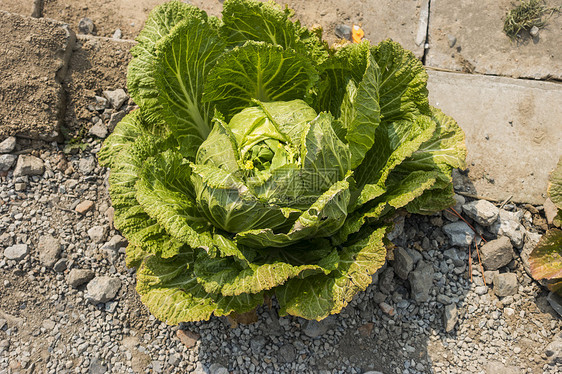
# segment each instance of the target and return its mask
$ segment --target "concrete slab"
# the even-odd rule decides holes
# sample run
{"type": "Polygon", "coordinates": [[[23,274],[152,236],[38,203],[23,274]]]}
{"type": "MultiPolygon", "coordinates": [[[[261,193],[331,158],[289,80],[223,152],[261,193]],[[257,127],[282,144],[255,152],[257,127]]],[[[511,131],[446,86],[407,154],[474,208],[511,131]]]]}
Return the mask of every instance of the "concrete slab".
{"type": "Polygon", "coordinates": [[[126,89],[126,76],[127,66],[131,56],[129,51],[136,42],[129,40],[119,40],[101,37],[79,35],[76,48],[71,57],[68,72],[64,80],[64,84],[67,91],[68,98],[66,106],[65,125],[70,131],[72,135],[77,135],[83,129],[88,129],[92,126],[91,119],[101,113],[89,111],[88,107],[95,103],[95,96],[101,96],[104,90],[126,89]]]}
{"type": "MultiPolygon", "coordinates": [[[[541,30],[538,37],[533,40],[529,38],[519,43],[513,42],[503,32],[504,19],[508,11],[513,8],[513,0],[482,1],[478,0],[466,0],[453,2],[440,0],[431,0],[429,28],[429,48],[426,60],[427,65],[451,70],[473,72],[484,74],[539,79],[562,79],[562,15],[555,15],[549,18],[547,27],[541,30]],[[456,43],[450,48],[450,38],[456,38],[456,43]]],[[[552,0],[547,0],[550,6],[561,5],[552,0]]]]}
{"type": "Polygon", "coordinates": [[[555,166],[562,152],[562,84],[545,82],[447,72],[429,71],[428,86],[431,104],[441,109],[450,116],[454,117],[465,132],[468,151],[468,175],[473,185],[471,193],[498,200],[503,200],[511,196],[513,201],[543,205],[546,195],[548,175],[555,166]]]}
{"type": "MultiPolygon", "coordinates": [[[[320,24],[325,30],[325,38],[330,44],[336,41],[334,30],[336,25],[343,23],[348,25],[361,24],[367,38],[376,43],[390,37],[412,51],[419,57],[423,55],[427,29],[427,12],[429,0],[411,0],[398,2],[387,0],[360,0],[356,1],[342,0],[325,0],[321,1],[299,0],[276,0],[282,6],[287,5],[296,11],[296,16],[307,28],[315,24],[320,24]]],[[[84,0],[46,1],[44,8],[44,15],[65,21],[70,24],[73,29],[77,30],[80,19],[84,17],[90,18],[96,26],[96,36],[111,37],[117,28],[121,30],[125,39],[134,39],[141,29],[150,10],[167,0],[112,0],[88,0],[88,6],[84,6],[84,0]]],[[[211,15],[220,16],[223,0],[191,0],[190,3],[203,9],[211,15]]],[[[22,0],[4,0],[15,3],[22,0]]],[[[12,7],[19,6],[14,3],[12,7]]]]}
{"type": "Polygon", "coordinates": [[[297,19],[308,28],[314,24],[320,24],[324,30],[324,37],[330,44],[336,40],[334,30],[338,24],[346,24],[350,26],[354,24],[360,24],[365,33],[365,37],[375,44],[388,38],[392,39],[413,52],[419,59],[423,56],[427,30],[427,12],[429,0],[392,1],[388,0],[362,0],[351,3],[339,0],[314,1],[304,0],[276,0],[280,5],[286,5],[295,10],[297,19]]]}
{"type": "Polygon", "coordinates": [[[61,80],[65,73],[75,39],[74,33],[63,23],[47,19],[36,19],[0,11],[0,67],[0,136],[0,140],[12,135],[49,140],[58,138],[58,129],[61,119],[64,97],[61,80]]]}

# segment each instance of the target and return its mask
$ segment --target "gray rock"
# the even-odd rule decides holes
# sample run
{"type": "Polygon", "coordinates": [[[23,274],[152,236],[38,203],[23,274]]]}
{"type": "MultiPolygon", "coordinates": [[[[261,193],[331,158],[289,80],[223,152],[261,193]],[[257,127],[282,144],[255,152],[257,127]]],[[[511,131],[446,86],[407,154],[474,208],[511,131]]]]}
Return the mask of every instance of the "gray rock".
{"type": "Polygon", "coordinates": [[[508,265],[515,255],[512,244],[509,238],[504,236],[494,240],[492,240],[483,245],[480,249],[481,259],[483,265],[486,270],[497,270],[502,267],[508,265]]]}
{"type": "Polygon", "coordinates": [[[522,374],[521,370],[517,367],[511,366],[506,365],[498,361],[490,361],[486,364],[485,369],[485,373],[488,374],[522,374]]]}
{"type": "Polygon", "coordinates": [[[474,232],[466,223],[461,221],[458,221],[447,224],[442,227],[443,232],[448,236],[453,246],[465,247],[471,244],[473,240],[474,236],[474,232]]]}
{"type": "Polygon", "coordinates": [[[121,39],[122,37],[122,33],[121,29],[117,28],[114,33],[112,37],[114,39],[121,39]]]}
{"type": "Polygon", "coordinates": [[[539,28],[537,26],[533,26],[530,30],[529,33],[533,38],[537,37],[539,34],[539,28]]]}
{"type": "Polygon", "coordinates": [[[154,373],[162,373],[163,369],[162,361],[156,360],[155,360],[151,362],[152,368],[154,373]]]}
{"type": "Polygon", "coordinates": [[[519,248],[523,247],[524,241],[525,229],[521,224],[522,212],[511,212],[501,209],[499,213],[499,217],[489,228],[490,232],[498,236],[505,236],[509,237],[514,247],[519,248]]]}
{"type": "Polygon", "coordinates": [[[99,358],[95,357],[93,358],[92,358],[90,362],[88,374],[102,374],[106,373],[108,369],[107,368],[99,358]]]}
{"type": "Polygon", "coordinates": [[[79,32],[83,34],[93,34],[95,29],[95,26],[92,20],[86,17],[79,21],[78,28],[79,32]]]}
{"type": "Polygon", "coordinates": [[[554,340],[550,343],[548,345],[545,349],[545,354],[553,364],[562,364],[562,333],[558,333],[554,338],[554,340]]]}
{"type": "Polygon", "coordinates": [[[216,363],[213,363],[209,368],[209,374],[229,374],[229,371],[225,367],[220,364],[216,363]]]}
{"type": "Polygon", "coordinates": [[[27,176],[42,175],[44,172],[44,163],[41,159],[34,156],[28,155],[19,155],[16,166],[14,172],[14,176],[18,177],[19,176],[27,176]]]}
{"type": "Polygon", "coordinates": [[[95,102],[94,109],[98,111],[103,111],[106,109],[108,102],[108,100],[104,97],[99,96],[95,96],[95,102]]]}
{"type": "MultiPolygon", "coordinates": [[[[454,210],[460,214],[462,214],[462,206],[465,204],[466,200],[462,195],[455,194],[453,197],[454,198],[456,202],[454,206],[453,207],[454,210]]],[[[458,221],[459,219],[457,215],[447,209],[443,211],[443,216],[448,220],[454,222],[458,221]]]]}
{"type": "Polygon", "coordinates": [[[256,354],[260,352],[266,344],[266,338],[263,336],[256,336],[250,340],[250,346],[252,350],[252,352],[256,353],[256,354]]]}
{"type": "Polygon", "coordinates": [[[88,234],[91,240],[95,243],[100,243],[106,240],[108,228],[107,226],[94,226],[88,230],[88,234]]]}
{"type": "Polygon", "coordinates": [[[547,297],[547,299],[552,308],[562,317],[562,297],[552,292],[550,292],[547,297]]]}
{"type": "Polygon", "coordinates": [[[447,333],[452,331],[456,325],[458,320],[458,312],[457,308],[455,304],[445,305],[443,316],[443,321],[445,330],[447,333]]]}
{"type": "Polygon", "coordinates": [[[58,239],[55,238],[51,235],[45,235],[40,238],[38,245],[39,259],[42,264],[48,267],[52,267],[56,263],[60,256],[62,249],[62,247],[58,239]]]}
{"type": "Polygon", "coordinates": [[[480,295],[485,295],[488,291],[488,287],[484,285],[480,286],[475,287],[475,292],[476,294],[482,296],[480,295]]]}
{"type": "Polygon", "coordinates": [[[91,127],[88,133],[99,138],[103,139],[107,137],[109,133],[109,131],[107,127],[103,122],[104,121],[99,121],[91,127]]]}
{"type": "Polygon", "coordinates": [[[408,279],[410,283],[411,289],[411,295],[414,300],[418,302],[425,302],[429,300],[429,294],[433,285],[433,281],[434,271],[432,265],[424,261],[420,261],[415,270],[411,272],[408,279]]]}
{"type": "Polygon", "coordinates": [[[340,24],[335,27],[335,34],[337,38],[344,39],[351,41],[352,39],[352,29],[349,25],[340,24]]]}
{"type": "Polygon", "coordinates": [[[487,270],[485,271],[484,272],[484,277],[486,285],[491,285],[493,284],[493,280],[498,273],[499,275],[499,271],[497,270],[492,271],[488,270],[487,270]]]}
{"type": "Polygon", "coordinates": [[[395,287],[394,278],[394,271],[392,267],[388,267],[380,274],[378,285],[381,292],[385,294],[390,294],[394,291],[395,287]]]}
{"type": "Polygon", "coordinates": [[[103,245],[101,249],[103,250],[110,251],[117,251],[121,248],[127,246],[128,242],[125,238],[119,235],[114,235],[110,240],[103,245]]]}
{"type": "Polygon", "coordinates": [[[93,279],[95,274],[92,270],[84,269],[72,269],[68,276],[67,281],[72,287],[76,288],[88,282],[93,279]]]}
{"type": "Polygon", "coordinates": [[[119,111],[115,113],[112,114],[109,121],[108,126],[109,131],[113,131],[114,130],[116,125],[125,117],[127,113],[123,110],[124,111],[119,111]]]}
{"type": "Polygon", "coordinates": [[[16,191],[23,191],[27,188],[27,184],[23,182],[18,182],[14,184],[14,186],[16,191]]]}
{"type": "Polygon", "coordinates": [[[527,273],[532,276],[531,274],[530,267],[529,259],[530,255],[538,243],[542,236],[537,233],[533,233],[528,231],[525,235],[523,248],[520,253],[520,257],[524,268],[527,273]]]}
{"type": "Polygon", "coordinates": [[[302,330],[303,333],[309,337],[314,338],[319,337],[323,335],[334,325],[334,320],[331,316],[321,321],[310,320],[306,322],[302,330]]]}
{"type": "Polygon", "coordinates": [[[0,157],[0,171],[7,171],[11,168],[12,168],[18,158],[16,155],[8,154],[1,154],[0,157]]]}
{"type": "Polygon", "coordinates": [[[25,257],[29,252],[27,244],[16,244],[5,249],[4,252],[4,256],[9,260],[19,261],[25,258],[25,257]]]}
{"type": "Polygon", "coordinates": [[[454,35],[450,34],[447,34],[448,42],[449,47],[452,48],[455,46],[457,39],[454,35]]]}
{"type": "Polygon", "coordinates": [[[87,296],[88,301],[93,304],[104,303],[113,299],[117,294],[121,286],[121,281],[117,278],[106,276],[101,276],[93,279],[88,283],[87,288],[88,293],[87,296]]]}
{"type": "Polygon", "coordinates": [[[80,159],[78,167],[80,172],[85,175],[89,175],[90,174],[95,170],[96,166],[96,161],[94,157],[92,156],[87,156],[80,159]]]}
{"type": "Polygon", "coordinates": [[[467,215],[482,226],[489,226],[497,220],[499,213],[499,209],[495,205],[488,201],[484,200],[476,200],[463,205],[463,210],[465,213],[467,215]]]}
{"type": "Polygon", "coordinates": [[[499,297],[511,296],[517,294],[518,290],[518,284],[517,277],[515,273],[505,273],[501,274],[497,274],[494,278],[493,283],[494,287],[493,289],[495,294],[499,297]]]}
{"type": "Polygon", "coordinates": [[[64,258],[60,258],[53,266],[53,270],[57,272],[62,272],[67,269],[68,264],[66,259],[64,258]]]}
{"type": "Polygon", "coordinates": [[[383,374],[382,372],[378,371],[368,371],[364,373],[362,374],[383,374]]]}
{"type": "Polygon", "coordinates": [[[422,254],[417,250],[412,248],[406,248],[406,250],[412,259],[415,265],[423,258],[422,254]]]}
{"type": "Polygon", "coordinates": [[[16,145],[16,138],[12,136],[5,139],[4,141],[0,142],[0,154],[10,153],[11,152],[15,149],[16,145]]]}
{"type": "Polygon", "coordinates": [[[128,96],[124,90],[122,89],[116,89],[118,90],[108,91],[103,91],[103,93],[104,97],[108,99],[110,106],[117,110],[118,110],[127,99],[128,101],[128,96]]]}
{"type": "Polygon", "coordinates": [[[459,250],[455,248],[449,248],[443,252],[443,257],[444,255],[445,259],[450,259],[453,263],[455,267],[459,267],[464,265],[467,261],[463,259],[459,250]]]}
{"type": "Polygon", "coordinates": [[[296,358],[296,350],[294,346],[289,344],[284,344],[278,349],[279,360],[284,363],[289,363],[293,362],[296,358]]]}
{"type": "Polygon", "coordinates": [[[402,279],[407,280],[409,273],[413,270],[414,266],[414,261],[408,252],[404,248],[400,247],[396,247],[394,251],[394,270],[397,275],[402,279]]]}

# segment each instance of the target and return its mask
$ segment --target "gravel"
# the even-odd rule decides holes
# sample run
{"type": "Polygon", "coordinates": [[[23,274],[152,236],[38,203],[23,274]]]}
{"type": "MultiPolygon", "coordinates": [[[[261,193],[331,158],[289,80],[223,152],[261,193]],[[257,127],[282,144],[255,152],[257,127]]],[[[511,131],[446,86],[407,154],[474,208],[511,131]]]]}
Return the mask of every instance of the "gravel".
{"type": "MultiPolygon", "coordinates": [[[[306,321],[299,318],[279,316],[276,300],[272,299],[272,309],[264,305],[257,309],[258,320],[255,324],[231,327],[226,318],[213,318],[209,321],[169,326],[150,315],[135,292],[134,270],[126,268],[124,249],[127,243],[112,226],[112,210],[107,192],[107,171],[97,165],[95,154],[99,149],[99,139],[85,138],[89,148],[81,154],[66,155],[55,145],[48,144],[30,156],[40,159],[45,169],[42,174],[14,176],[13,166],[0,180],[0,353],[0,373],[34,371],[44,373],[295,373],[482,373],[489,369],[552,374],[560,372],[559,336],[562,326],[551,305],[560,305],[555,298],[528,277],[520,248],[528,249],[538,234],[531,221],[545,212],[539,208],[530,218],[521,207],[505,205],[492,226],[482,226],[464,213],[465,217],[489,243],[500,236],[508,237],[514,247],[512,260],[498,269],[481,274],[476,252],[472,251],[472,268],[469,267],[468,237],[473,241],[474,233],[463,222],[444,212],[433,216],[414,216],[398,219],[393,260],[375,275],[376,282],[354,298],[341,313],[322,321],[306,321]],[[42,238],[52,238],[60,244],[58,257],[52,268],[48,267],[40,243],[42,238]],[[515,278],[516,285],[509,296],[496,297],[494,278],[515,278]],[[452,222],[461,227],[459,240],[451,236],[447,228],[452,222]],[[16,191],[16,184],[25,184],[25,189],[16,191]],[[181,339],[181,335],[189,333],[192,340],[181,339]]],[[[463,213],[462,205],[471,203],[458,194],[456,211],[463,213]]]]}

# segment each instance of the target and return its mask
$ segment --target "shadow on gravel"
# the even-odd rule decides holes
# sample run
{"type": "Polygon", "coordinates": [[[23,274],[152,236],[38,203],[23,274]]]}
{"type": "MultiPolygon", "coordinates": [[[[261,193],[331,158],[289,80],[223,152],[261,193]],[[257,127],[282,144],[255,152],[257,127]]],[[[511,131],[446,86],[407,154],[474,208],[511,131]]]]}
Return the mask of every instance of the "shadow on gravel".
{"type": "MultiPolygon", "coordinates": [[[[540,224],[543,214],[508,204],[500,210],[489,202],[488,208],[499,212],[498,218],[487,226],[478,223],[473,217],[486,214],[483,208],[472,214],[466,211],[462,214],[465,223],[449,211],[432,216],[399,216],[391,239],[396,246],[389,254],[387,264],[375,274],[373,283],[366,291],[361,293],[340,313],[319,322],[290,317],[277,317],[275,301],[272,310],[263,305],[258,311],[258,323],[231,327],[226,319],[214,319],[206,323],[183,324],[180,328],[200,333],[199,369],[210,374],[255,372],[276,373],[397,373],[555,373],[559,370],[546,347],[560,330],[560,320],[546,299],[547,292],[529,277],[525,269],[525,253],[529,253],[540,236],[541,228],[530,224],[534,221],[540,224]],[[486,270],[480,265],[473,241],[477,241],[481,258],[484,243],[495,242],[498,257],[504,256],[497,271],[486,270]],[[508,236],[507,246],[498,248],[494,239],[508,236]],[[479,235],[477,240],[466,223],[475,228],[479,235]],[[473,268],[469,271],[469,243],[473,268]],[[504,284],[506,279],[516,280],[514,284],[504,284]]],[[[461,213],[470,200],[456,194],[457,203],[454,209],[461,213]]],[[[458,191],[471,191],[471,185],[462,186],[458,191]]],[[[487,256],[484,266],[494,268],[487,256]]]]}
{"type": "Polygon", "coordinates": [[[201,335],[200,360],[210,373],[221,373],[224,367],[231,372],[302,373],[365,373],[369,371],[379,371],[383,373],[422,373],[431,372],[432,362],[430,342],[456,339],[456,333],[447,334],[444,330],[443,311],[447,304],[452,311],[452,319],[448,323],[454,325],[457,311],[455,305],[463,305],[470,286],[468,279],[468,256],[465,249],[452,248],[441,228],[445,222],[440,214],[432,217],[415,216],[398,218],[393,240],[396,245],[386,266],[378,271],[374,278],[375,282],[364,292],[360,293],[340,314],[331,316],[320,322],[291,317],[278,317],[275,304],[272,309],[262,306],[258,311],[258,322],[250,325],[240,325],[232,329],[226,319],[214,319],[207,323],[184,324],[181,328],[197,332],[201,335]]]}

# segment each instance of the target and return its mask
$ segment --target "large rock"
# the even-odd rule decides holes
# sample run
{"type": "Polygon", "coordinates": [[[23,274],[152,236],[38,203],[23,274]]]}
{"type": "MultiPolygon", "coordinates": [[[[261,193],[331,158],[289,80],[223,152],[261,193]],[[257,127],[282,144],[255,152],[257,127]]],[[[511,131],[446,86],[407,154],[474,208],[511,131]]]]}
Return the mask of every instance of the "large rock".
{"type": "Polygon", "coordinates": [[[28,155],[19,155],[14,172],[14,176],[29,176],[42,175],[45,169],[44,166],[44,162],[39,158],[34,156],[28,155]]]}
{"type": "Polygon", "coordinates": [[[520,248],[524,245],[525,229],[521,223],[523,212],[511,212],[502,209],[499,213],[499,218],[488,230],[497,236],[505,236],[509,237],[514,247],[521,249],[520,248]]]}
{"type": "Polygon", "coordinates": [[[471,244],[474,238],[475,233],[464,221],[458,221],[447,224],[442,227],[443,232],[448,236],[450,240],[452,245],[456,246],[465,247],[471,244]]]}
{"type": "Polygon", "coordinates": [[[499,210],[495,205],[488,201],[484,200],[476,200],[463,205],[463,211],[471,218],[478,223],[483,226],[489,226],[498,218],[499,210]]]}
{"type": "Polygon", "coordinates": [[[17,244],[12,246],[8,247],[4,250],[4,257],[5,257],[9,260],[19,261],[25,258],[25,256],[29,253],[27,244],[17,244]]]}
{"type": "Polygon", "coordinates": [[[429,294],[433,285],[433,279],[434,273],[433,266],[429,263],[421,261],[416,268],[409,276],[409,281],[411,288],[411,296],[415,301],[420,302],[425,302],[429,300],[429,294]]]}
{"type": "MultiPolygon", "coordinates": [[[[562,149],[562,136],[560,136],[560,118],[562,118],[562,90],[559,83],[543,82],[497,77],[432,71],[428,71],[429,78],[428,83],[430,103],[454,118],[465,132],[467,151],[467,164],[471,165],[468,172],[470,183],[464,186],[465,192],[501,201],[511,197],[514,202],[530,203],[534,205],[543,205],[550,172],[556,165],[558,157],[553,155],[553,150],[562,149]]],[[[474,48],[480,49],[482,44],[473,44],[474,48]]],[[[448,6],[447,2],[440,2],[442,7],[448,6]]],[[[491,48],[496,48],[496,44],[486,44],[491,48]]],[[[534,64],[535,58],[528,59],[534,64]]],[[[500,26],[493,30],[501,30],[500,26]]]]}
{"type": "Polygon", "coordinates": [[[122,89],[120,88],[116,90],[109,90],[103,91],[103,95],[108,101],[112,108],[116,109],[117,110],[122,106],[124,102],[128,100],[128,96],[127,93],[122,89]]]}
{"type": "Polygon", "coordinates": [[[512,273],[504,273],[502,274],[497,274],[494,278],[493,283],[494,287],[493,289],[495,294],[499,297],[512,296],[518,293],[518,283],[516,274],[512,273]]]}
{"type": "Polygon", "coordinates": [[[0,138],[16,135],[49,140],[59,139],[59,128],[64,111],[64,93],[62,84],[75,41],[75,35],[66,24],[45,18],[31,18],[0,11],[0,67],[0,120],[0,138]]]}
{"type": "Polygon", "coordinates": [[[58,260],[62,251],[62,247],[59,240],[50,235],[45,235],[40,238],[38,245],[39,259],[42,264],[48,267],[53,267],[58,260]]]}
{"type": "Polygon", "coordinates": [[[0,142],[0,154],[10,153],[11,152],[15,149],[16,145],[16,138],[12,136],[7,138],[4,141],[0,142]]]}
{"type": "Polygon", "coordinates": [[[0,154],[0,171],[7,171],[14,166],[15,163],[18,158],[18,156],[10,154],[0,154]]]}
{"type": "Polygon", "coordinates": [[[496,270],[508,264],[514,257],[513,247],[509,238],[507,237],[502,237],[488,242],[480,248],[481,260],[484,267],[488,270],[496,270]]]}
{"type": "Polygon", "coordinates": [[[94,226],[88,230],[88,234],[91,240],[95,243],[99,243],[103,242],[106,238],[108,230],[108,226],[94,226]]]}
{"type": "Polygon", "coordinates": [[[444,328],[446,332],[451,332],[454,328],[458,320],[458,312],[457,308],[455,304],[449,304],[451,305],[446,305],[444,309],[443,318],[444,328]]]}
{"type": "Polygon", "coordinates": [[[397,247],[394,251],[394,265],[393,265],[395,273],[401,278],[405,280],[408,279],[409,273],[413,270],[414,264],[414,260],[410,254],[402,247],[397,247]]]}
{"type": "MultiPolygon", "coordinates": [[[[548,26],[540,30],[538,36],[532,40],[527,36],[525,40],[512,41],[502,30],[507,11],[513,8],[515,3],[511,0],[480,1],[476,0],[465,0],[459,2],[433,1],[431,5],[429,32],[429,47],[426,59],[427,65],[447,69],[474,72],[491,75],[499,75],[540,79],[562,79],[562,37],[560,31],[562,27],[562,17],[548,17],[548,26]],[[456,43],[451,46],[451,37],[456,38],[456,43]]],[[[559,2],[546,2],[552,6],[559,5],[559,2]]],[[[496,124],[490,120],[489,124],[496,124]]]]}
{"type": "Polygon", "coordinates": [[[121,286],[121,281],[117,278],[106,276],[101,276],[93,279],[88,283],[87,288],[87,300],[93,304],[104,303],[113,299],[114,299],[121,286]]]}
{"type": "Polygon", "coordinates": [[[93,271],[88,269],[72,269],[69,274],[67,280],[69,284],[70,285],[75,288],[76,288],[90,281],[94,276],[95,275],[93,271]]]}

